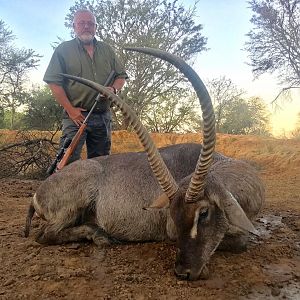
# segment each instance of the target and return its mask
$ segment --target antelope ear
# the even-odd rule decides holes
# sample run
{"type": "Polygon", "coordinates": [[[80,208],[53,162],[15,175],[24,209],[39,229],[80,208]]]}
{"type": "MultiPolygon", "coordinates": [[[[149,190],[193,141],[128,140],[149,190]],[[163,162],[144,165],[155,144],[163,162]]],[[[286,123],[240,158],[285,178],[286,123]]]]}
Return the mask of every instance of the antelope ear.
{"type": "Polygon", "coordinates": [[[248,218],[240,205],[236,199],[230,192],[226,190],[226,197],[223,198],[223,208],[230,224],[244,231],[247,231],[252,233],[256,235],[258,235],[257,231],[254,227],[252,223],[248,218]]]}
{"type": "Polygon", "coordinates": [[[145,210],[156,209],[168,208],[169,207],[170,201],[169,197],[164,193],[159,196],[159,197],[155,199],[149,207],[144,207],[145,210]]]}

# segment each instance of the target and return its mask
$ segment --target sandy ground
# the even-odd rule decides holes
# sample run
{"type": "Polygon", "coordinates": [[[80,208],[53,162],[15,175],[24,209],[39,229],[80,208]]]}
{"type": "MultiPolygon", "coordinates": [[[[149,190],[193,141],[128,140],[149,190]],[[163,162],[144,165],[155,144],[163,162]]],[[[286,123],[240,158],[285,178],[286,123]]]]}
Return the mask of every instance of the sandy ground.
{"type": "Polygon", "coordinates": [[[266,185],[266,204],[255,224],[260,233],[259,237],[253,237],[246,252],[237,254],[217,251],[209,262],[210,276],[207,280],[188,282],[177,279],[173,272],[175,249],[174,245],[163,243],[151,243],[111,246],[103,250],[90,243],[78,243],[59,246],[41,246],[34,241],[34,235],[41,223],[40,219],[34,218],[32,232],[27,240],[22,234],[27,208],[31,198],[40,182],[31,180],[10,179],[0,180],[0,299],[152,299],[300,299],[300,157],[300,143],[276,141],[266,143],[262,140],[251,139],[251,145],[255,142],[256,156],[247,154],[255,150],[247,145],[248,139],[231,138],[231,144],[239,142],[239,152],[235,144],[229,149],[225,138],[218,149],[228,150],[226,154],[236,151],[235,156],[245,156],[257,166],[266,185]],[[273,153],[266,153],[265,147],[273,153]]]}

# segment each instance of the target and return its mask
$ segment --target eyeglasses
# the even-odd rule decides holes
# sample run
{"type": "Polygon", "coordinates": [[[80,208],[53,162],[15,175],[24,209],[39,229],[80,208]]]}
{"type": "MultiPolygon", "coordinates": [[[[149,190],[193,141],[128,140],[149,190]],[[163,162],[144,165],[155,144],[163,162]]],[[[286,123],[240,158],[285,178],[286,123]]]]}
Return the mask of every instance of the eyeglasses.
{"type": "Polygon", "coordinates": [[[89,27],[93,27],[96,26],[96,23],[90,21],[86,22],[85,21],[81,21],[75,24],[80,27],[85,27],[85,26],[89,27]]]}

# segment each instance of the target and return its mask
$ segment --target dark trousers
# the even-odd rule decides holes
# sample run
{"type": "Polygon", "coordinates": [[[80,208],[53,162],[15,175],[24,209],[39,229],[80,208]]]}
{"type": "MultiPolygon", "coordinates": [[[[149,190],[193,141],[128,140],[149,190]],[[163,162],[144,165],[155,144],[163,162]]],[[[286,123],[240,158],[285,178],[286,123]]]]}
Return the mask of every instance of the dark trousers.
{"type": "MultiPolygon", "coordinates": [[[[81,154],[82,148],[86,141],[87,154],[87,158],[91,158],[103,155],[109,155],[111,147],[111,111],[106,111],[101,113],[99,112],[91,114],[88,120],[86,128],[77,146],[70,159],[69,158],[69,163],[79,159],[81,154]]],[[[62,147],[64,141],[67,137],[71,139],[75,136],[79,128],[68,116],[65,111],[63,115],[62,126],[62,135],[60,141],[60,147],[62,147]]],[[[89,113],[85,112],[82,113],[86,116],[89,113]]]]}

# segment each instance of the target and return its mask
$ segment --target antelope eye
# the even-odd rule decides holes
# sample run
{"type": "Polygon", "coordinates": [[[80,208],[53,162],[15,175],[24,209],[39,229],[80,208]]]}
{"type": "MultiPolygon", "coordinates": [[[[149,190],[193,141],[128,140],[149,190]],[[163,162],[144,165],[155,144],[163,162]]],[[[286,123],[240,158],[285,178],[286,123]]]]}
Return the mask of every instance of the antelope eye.
{"type": "Polygon", "coordinates": [[[201,210],[199,214],[199,220],[201,220],[201,221],[206,219],[207,218],[209,213],[209,209],[207,208],[205,208],[201,210]]]}

